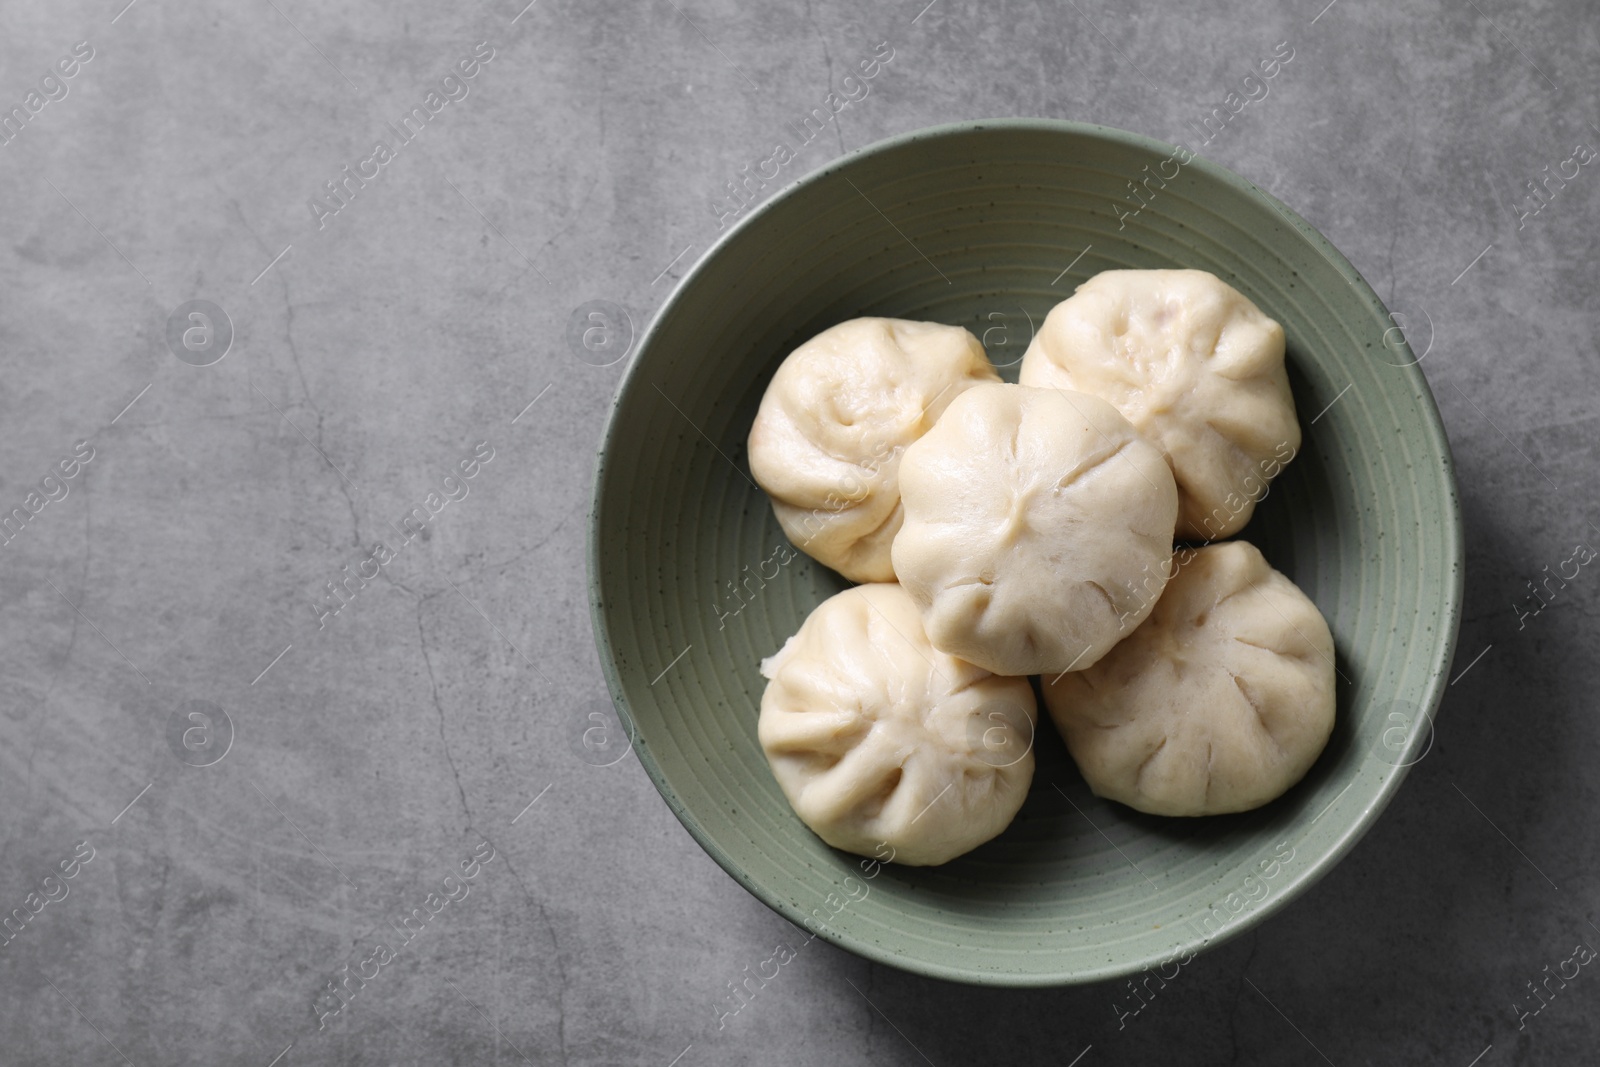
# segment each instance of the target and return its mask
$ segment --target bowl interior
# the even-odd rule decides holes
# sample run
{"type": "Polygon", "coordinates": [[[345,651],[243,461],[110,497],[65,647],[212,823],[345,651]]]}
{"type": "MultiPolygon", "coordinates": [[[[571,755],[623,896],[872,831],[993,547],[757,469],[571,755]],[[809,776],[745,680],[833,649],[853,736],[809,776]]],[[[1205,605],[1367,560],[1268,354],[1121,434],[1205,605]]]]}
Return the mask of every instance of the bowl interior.
{"type": "Polygon", "coordinates": [[[1044,985],[1097,980],[1138,971],[1238,933],[1307,887],[1364,833],[1425,747],[1453,644],[1461,592],[1461,531],[1447,446],[1425,380],[1377,297],[1319,234],[1248,182],[1200,159],[1184,164],[1168,145],[1104,128],[1044,121],[1001,121],[939,128],[876,145],[808,178],[751,214],[681,283],[642,341],[616,400],[597,472],[590,556],[594,622],[608,681],[643,765],[690,832],[727,871],[779,913],[864,956],[921,973],[977,983],[1044,985]],[[784,536],[746,466],[745,439],[768,379],[789,350],[829,325],[861,314],[932,320],[971,328],[1009,379],[1047,310],[1097,271],[1188,266],[1215,272],[1284,324],[1304,446],[1242,532],[1314,599],[1329,621],[1338,650],[1338,721],[1331,743],[1306,779],[1277,802],[1250,814],[1194,820],[1149,817],[1092,796],[1042,713],[1035,780],[1023,810],[1003,836],[943,868],[872,867],[822,844],[793,814],[769,771],[755,734],[763,681],[757,668],[843,580],[802,554],[780,566],[784,536]]]}

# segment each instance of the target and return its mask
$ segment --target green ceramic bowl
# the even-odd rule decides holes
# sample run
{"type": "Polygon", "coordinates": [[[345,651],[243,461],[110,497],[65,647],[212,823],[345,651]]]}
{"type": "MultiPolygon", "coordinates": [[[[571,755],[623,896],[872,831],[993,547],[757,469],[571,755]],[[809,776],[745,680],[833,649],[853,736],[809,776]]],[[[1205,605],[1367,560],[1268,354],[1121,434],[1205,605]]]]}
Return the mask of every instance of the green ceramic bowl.
{"type": "Polygon", "coordinates": [[[1040,120],[998,120],[940,127],[881,142],[807,177],[749,214],[684,278],[643,337],[616,398],[598,462],[589,555],[593,619],[606,678],[643,766],[687,830],[728,873],[779,914],[864,957],[930,976],[991,985],[1052,986],[1180,966],[1189,953],[1236,935],[1286,904],[1336,863],[1374,822],[1414,761],[1425,755],[1454,644],[1462,593],[1462,533],[1447,442],[1417,359],[1367,283],[1317,231],[1247,180],[1199,159],[1183,166],[1171,145],[1108,128],[1040,120]],[[1338,651],[1338,722],[1329,746],[1305,780],[1267,808],[1243,815],[1193,820],[1154,818],[1092,797],[1043,714],[1036,743],[1037,773],[1027,802],[1006,834],[940,868],[873,867],[824,845],[792,814],[758,746],[759,660],[779,648],[815,606],[847,583],[805,556],[780,566],[784,536],[746,466],[745,439],[767,382],[786,353],[823,328],[862,314],[932,320],[971,328],[1009,377],[1044,314],[1089,276],[1110,268],[1198,267],[1220,275],[1283,324],[1305,445],[1242,533],[1315,600],[1329,621],[1338,651]],[[1152,179],[1135,201],[1129,181],[1152,179]]]}

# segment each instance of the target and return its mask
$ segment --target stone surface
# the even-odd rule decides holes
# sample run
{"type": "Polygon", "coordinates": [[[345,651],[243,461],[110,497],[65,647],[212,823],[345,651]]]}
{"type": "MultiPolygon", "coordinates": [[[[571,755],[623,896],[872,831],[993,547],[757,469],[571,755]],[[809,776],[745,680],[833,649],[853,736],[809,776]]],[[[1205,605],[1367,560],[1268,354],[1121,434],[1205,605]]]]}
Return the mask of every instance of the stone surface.
{"type": "Polygon", "coordinates": [[[1600,140],[1595,97],[1600,29],[1583,3],[1240,3],[811,2],[766,7],[723,0],[414,2],[263,0],[195,6],[162,0],[0,4],[0,106],[29,119],[0,149],[0,511],[9,512],[84,440],[94,456],[0,551],[0,913],[22,907],[64,860],[76,873],[0,952],[0,1059],[9,1064],[323,1064],[1156,1063],[1587,1062],[1600,1035],[1600,979],[1587,968],[1537,1004],[1527,986],[1600,937],[1596,687],[1600,572],[1588,566],[1536,615],[1526,585],[1596,541],[1597,316],[1592,299],[1600,176],[1590,164],[1528,219],[1525,183],[1600,140]],[[910,977],[813,942],[737,1014],[725,1015],[728,984],[801,936],[724,876],[672,817],[631,756],[597,767],[578,741],[604,694],[586,611],[584,529],[594,451],[621,368],[577,360],[564,339],[570,314],[587,300],[613,300],[639,328],[716,236],[719,188],[883,40],[896,59],[792,166],[791,178],[876,139],[944,121],[1014,114],[1084,119],[1177,140],[1283,41],[1294,58],[1204,151],[1299,209],[1344,251],[1406,322],[1438,397],[1458,462],[1469,539],[1468,609],[1435,743],[1376,828],[1327,879],[1246,937],[1199,958],[1134,1016],[1124,987],[1022,993],[968,989],[910,977]],[[318,992],[417,907],[420,932],[319,1031],[318,992]],[[494,53],[393,159],[364,163],[415,106],[482,43],[494,53]],[[363,569],[375,540],[398,546],[408,508],[456,494],[335,616],[326,584],[363,569]],[[429,896],[488,840],[495,856],[431,918],[429,896]],[[370,175],[337,213],[308,206],[347,165],[370,175]],[[212,301],[231,321],[231,349],[213,364],[224,322],[168,317],[188,300],[212,301]],[[70,78],[27,97],[80,40],[94,50],[70,78]]]}

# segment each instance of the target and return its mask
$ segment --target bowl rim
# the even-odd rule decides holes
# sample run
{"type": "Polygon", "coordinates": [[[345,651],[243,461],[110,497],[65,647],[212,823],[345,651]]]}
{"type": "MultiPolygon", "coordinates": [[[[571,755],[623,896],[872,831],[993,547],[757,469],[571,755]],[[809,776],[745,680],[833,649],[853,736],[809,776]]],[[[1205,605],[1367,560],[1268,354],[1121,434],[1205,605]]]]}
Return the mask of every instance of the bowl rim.
{"type": "MultiPolygon", "coordinates": [[[[1145,969],[1125,962],[1047,973],[1015,973],[974,969],[900,955],[868,940],[849,937],[827,925],[813,932],[797,907],[767,896],[716,843],[681,801],[640,738],[617,668],[614,642],[604,613],[599,576],[602,498],[613,439],[619,431],[617,412],[626,394],[644,384],[641,358],[697,278],[742,234],[802,188],[865,160],[916,142],[997,129],[1092,138],[1145,151],[1173,156],[1178,145],[1115,127],[1069,120],[1014,117],[959,121],[915,129],[862,146],[796,178],[732,224],[682,276],[642,332],[614,392],[596,457],[588,518],[586,561],[591,621],[606,687],[638,761],[671,811],[702,849],[747,892],[786,920],[862,958],[926,977],[963,984],[1007,988],[1057,988],[1118,979],[1145,969]]],[[[1441,638],[1429,667],[1430,676],[1421,706],[1430,726],[1436,718],[1457,644],[1464,591],[1464,527],[1452,452],[1432,390],[1403,333],[1399,344],[1411,361],[1392,368],[1405,375],[1423,407],[1422,429],[1449,487],[1445,565],[1451,577],[1439,615],[1441,638]]],[[[1299,898],[1344,859],[1392,801],[1433,730],[1416,730],[1392,773],[1383,779],[1377,792],[1312,863],[1296,872],[1294,879],[1211,938],[1187,937],[1172,953],[1199,954],[1240,936],[1299,898]]],[[[1351,262],[1317,229],[1281,201],[1241,175],[1186,148],[1193,160],[1183,165],[1270,205],[1313,247],[1381,318],[1392,314],[1351,262]]]]}

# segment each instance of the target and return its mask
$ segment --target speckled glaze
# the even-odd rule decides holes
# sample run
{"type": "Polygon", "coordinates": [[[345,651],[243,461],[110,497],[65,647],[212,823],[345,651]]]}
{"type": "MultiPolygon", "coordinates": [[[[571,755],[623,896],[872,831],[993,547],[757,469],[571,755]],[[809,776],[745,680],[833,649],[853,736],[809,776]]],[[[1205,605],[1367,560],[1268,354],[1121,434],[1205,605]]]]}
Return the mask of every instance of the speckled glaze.
{"type": "Polygon", "coordinates": [[[1374,822],[1430,739],[1427,727],[1397,730],[1395,708],[1436,710],[1452,653],[1462,595],[1462,529],[1447,443],[1426,381],[1382,304],[1350,264],[1305,222],[1243,178],[1198,159],[1180,166],[1170,145],[1109,128],[1039,120],[999,120],[940,127],[878,143],[802,180],[736,225],[683,281],[653,321],[618,392],[598,462],[588,550],[592,609],[602,665],[643,766],[690,833],[737,880],[778,913],[867,958],[935,977],[991,985],[1044,986],[1095,981],[1138,972],[1235,936],[1291,900],[1335,864],[1374,822]],[[767,380],[790,349],[827,326],[861,314],[933,320],[972,328],[1011,381],[1034,325],[1079,283],[1103,269],[1191,267],[1214,271],[1282,323],[1305,444],[1242,532],[1312,597],[1328,619],[1338,651],[1338,719],[1331,742],[1306,779],[1271,806],[1243,815],[1194,820],[1151,818],[1091,796],[1046,719],[1036,740],[1037,771],[1028,802],[1002,837],[939,869],[876,868],[827,847],[801,824],[779,792],[756,738],[761,658],[776,650],[815,606],[846,583],[803,555],[781,565],[784,536],[745,464],[745,439],[767,380]],[[1144,200],[1134,200],[1129,181],[1178,168],[1144,200]]]}

